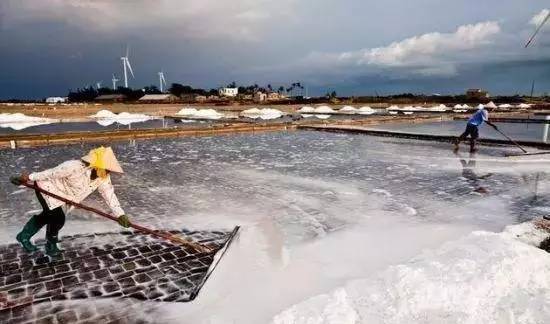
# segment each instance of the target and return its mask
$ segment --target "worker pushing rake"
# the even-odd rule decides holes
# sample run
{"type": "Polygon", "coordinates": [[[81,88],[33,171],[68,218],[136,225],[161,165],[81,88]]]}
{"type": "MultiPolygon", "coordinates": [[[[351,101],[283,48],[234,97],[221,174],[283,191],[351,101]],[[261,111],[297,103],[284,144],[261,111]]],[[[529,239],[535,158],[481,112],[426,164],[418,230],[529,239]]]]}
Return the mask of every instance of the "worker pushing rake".
{"type": "Polygon", "coordinates": [[[27,252],[31,253],[39,250],[30,240],[42,227],[46,226],[46,238],[45,253],[51,257],[59,255],[61,251],[57,246],[59,233],[65,222],[65,214],[64,207],[68,205],[90,211],[115,221],[125,228],[131,227],[141,232],[161,238],[177,244],[188,246],[200,252],[211,252],[208,247],[192,242],[165,232],[154,231],[142,226],[132,223],[122,208],[116,195],[111,180],[111,174],[123,174],[123,171],[111,147],[100,147],[90,151],[87,155],[78,160],[67,161],[51,169],[39,172],[12,177],[10,181],[16,185],[22,185],[34,189],[38,200],[42,208],[42,212],[33,216],[16,236],[17,240],[27,252]],[[81,204],[82,201],[96,190],[99,192],[111,210],[114,216],[81,204]]]}

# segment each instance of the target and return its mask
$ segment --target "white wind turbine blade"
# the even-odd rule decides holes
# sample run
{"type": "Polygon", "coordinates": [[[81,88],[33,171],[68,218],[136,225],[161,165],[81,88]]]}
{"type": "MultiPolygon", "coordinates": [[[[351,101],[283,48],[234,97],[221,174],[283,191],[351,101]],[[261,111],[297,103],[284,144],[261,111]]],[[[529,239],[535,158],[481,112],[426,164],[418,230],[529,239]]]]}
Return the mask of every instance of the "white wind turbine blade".
{"type": "Polygon", "coordinates": [[[549,19],[550,17],[550,13],[548,13],[548,14],[540,24],[537,28],[533,34],[529,39],[525,46],[526,49],[532,42],[538,33],[549,19]]]}
{"type": "Polygon", "coordinates": [[[165,78],[164,73],[161,73],[161,79],[164,85],[165,86],[166,86],[166,82],[165,78]]]}
{"type": "Polygon", "coordinates": [[[126,58],[125,62],[133,78],[135,78],[132,68],[130,64],[130,62],[128,58],[126,58]]]}

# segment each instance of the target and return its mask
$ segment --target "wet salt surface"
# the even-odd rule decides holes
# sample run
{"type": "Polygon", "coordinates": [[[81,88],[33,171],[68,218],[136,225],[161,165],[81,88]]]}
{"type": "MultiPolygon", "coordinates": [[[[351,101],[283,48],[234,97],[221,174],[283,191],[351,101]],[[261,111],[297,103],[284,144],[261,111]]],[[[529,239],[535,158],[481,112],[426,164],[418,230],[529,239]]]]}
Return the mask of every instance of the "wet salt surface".
{"type": "MultiPolygon", "coordinates": [[[[352,279],[369,277],[391,265],[405,262],[427,249],[432,249],[476,230],[501,231],[505,225],[521,222],[550,212],[549,183],[546,171],[549,161],[540,156],[525,162],[512,161],[501,156],[507,148],[482,148],[475,157],[465,153],[453,154],[447,144],[318,132],[293,132],[250,135],[168,139],[113,145],[126,173],[114,178],[115,189],[125,210],[135,222],[159,228],[226,229],[238,224],[243,226],[240,237],[234,243],[215,274],[207,283],[198,299],[191,304],[175,305],[168,303],[154,305],[156,319],[176,323],[264,323],[283,310],[305,299],[331,290],[352,279]]],[[[5,181],[0,184],[0,238],[2,243],[13,242],[15,233],[39,206],[32,193],[10,185],[7,178],[23,169],[40,170],[85,153],[91,146],[73,145],[0,151],[0,174],[5,181]]],[[[116,225],[80,211],[73,211],[61,234],[111,232],[116,225]]],[[[88,203],[104,208],[104,204],[95,196],[88,203]]]]}
{"type": "MultiPolygon", "coordinates": [[[[459,136],[465,129],[466,125],[466,121],[446,121],[444,122],[436,122],[417,124],[388,124],[369,127],[374,129],[383,130],[429,134],[444,135],[459,136]]],[[[501,131],[510,137],[516,140],[520,140],[544,142],[548,142],[549,124],[521,123],[509,123],[495,122],[501,131]]],[[[491,127],[487,125],[482,125],[479,129],[481,138],[501,139],[505,139],[502,135],[497,132],[491,127]]]]}

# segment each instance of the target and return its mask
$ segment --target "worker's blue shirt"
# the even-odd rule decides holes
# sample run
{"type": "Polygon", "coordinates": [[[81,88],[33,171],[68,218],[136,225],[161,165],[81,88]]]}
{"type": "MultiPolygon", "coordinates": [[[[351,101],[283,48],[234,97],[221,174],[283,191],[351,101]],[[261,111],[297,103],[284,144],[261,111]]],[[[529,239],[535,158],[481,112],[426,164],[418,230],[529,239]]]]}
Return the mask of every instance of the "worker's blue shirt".
{"type": "Polygon", "coordinates": [[[483,109],[481,109],[472,115],[468,121],[468,124],[475,126],[480,126],[483,122],[488,120],[488,114],[487,110],[483,109]]]}

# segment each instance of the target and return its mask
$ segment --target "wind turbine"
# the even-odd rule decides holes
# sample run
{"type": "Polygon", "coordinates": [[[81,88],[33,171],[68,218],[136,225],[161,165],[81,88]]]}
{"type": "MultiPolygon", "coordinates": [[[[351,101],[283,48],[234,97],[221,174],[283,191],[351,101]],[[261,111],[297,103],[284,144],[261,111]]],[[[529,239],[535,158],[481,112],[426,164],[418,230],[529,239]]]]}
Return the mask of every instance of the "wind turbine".
{"type": "Polygon", "coordinates": [[[129,70],[133,78],[135,78],[134,75],[129,59],[129,49],[130,48],[126,47],[126,55],[122,57],[121,58],[123,66],[124,78],[124,83],[126,88],[128,88],[128,80],[127,69],[129,70]]]}
{"type": "Polygon", "coordinates": [[[535,37],[541,29],[550,18],[550,11],[545,18],[542,21],[536,29],[532,36],[529,39],[525,46],[526,49],[530,44],[531,44],[535,37]]]}
{"type": "Polygon", "coordinates": [[[102,81],[99,81],[96,83],[96,87],[98,91],[101,87],[102,83],[102,81]]]}
{"type": "Polygon", "coordinates": [[[165,77],[163,72],[161,71],[162,72],[158,72],[159,78],[160,87],[160,91],[161,93],[164,92],[163,90],[166,85],[166,82],[165,77]]]}
{"type": "Polygon", "coordinates": [[[113,90],[116,90],[116,83],[120,80],[116,78],[115,74],[112,75],[112,80],[113,90]]]}

